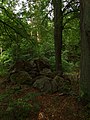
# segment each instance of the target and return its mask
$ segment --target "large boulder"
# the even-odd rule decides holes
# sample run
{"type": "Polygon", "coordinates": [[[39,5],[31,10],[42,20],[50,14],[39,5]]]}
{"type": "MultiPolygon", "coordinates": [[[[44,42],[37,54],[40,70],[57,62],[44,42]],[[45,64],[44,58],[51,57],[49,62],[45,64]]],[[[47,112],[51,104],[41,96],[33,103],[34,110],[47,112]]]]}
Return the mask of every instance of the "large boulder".
{"type": "Polygon", "coordinates": [[[32,85],[33,83],[33,81],[30,75],[25,71],[20,71],[16,72],[10,75],[10,78],[11,82],[19,84],[27,84],[32,85]]]}
{"type": "Polygon", "coordinates": [[[47,93],[52,92],[51,79],[45,76],[39,76],[34,83],[33,86],[34,87],[38,89],[42,92],[43,92],[47,93]]]}
{"type": "Polygon", "coordinates": [[[71,89],[71,83],[67,80],[66,80],[61,77],[57,75],[52,81],[51,84],[52,82],[52,92],[58,92],[56,91],[66,93],[70,91],[71,89]]]}

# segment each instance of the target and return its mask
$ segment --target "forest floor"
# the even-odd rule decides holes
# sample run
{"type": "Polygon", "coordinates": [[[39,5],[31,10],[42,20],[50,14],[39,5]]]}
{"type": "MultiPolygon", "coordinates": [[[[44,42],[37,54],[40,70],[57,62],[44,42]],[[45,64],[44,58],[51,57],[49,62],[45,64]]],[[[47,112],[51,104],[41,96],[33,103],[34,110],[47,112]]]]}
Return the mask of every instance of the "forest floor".
{"type": "MultiPolygon", "coordinates": [[[[79,101],[79,97],[78,99],[79,93],[79,86],[77,81],[73,82],[72,81],[72,86],[73,92],[70,94],[57,93],[51,94],[37,94],[39,95],[35,98],[37,103],[37,101],[38,101],[40,105],[39,112],[38,110],[37,114],[30,114],[27,118],[23,119],[15,118],[15,120],[90,120],[90,107],[89,109],[86,105],[82,105],[79,101]]],[[[32,93],[40,93],[39,91],[34,88],[30,88],[30,87],[25,85],[19,86],[8,83],[2,82],[5,81],[4,78],[1,78],[0,81],[1,86],[0,87],[0,112],[6,110],[7,110],[8,104],[8,98],[14,100],[21,99],[27,95],[27,94],[32,93]],[[8,95],[5,94],[8,92],[8,95]]],[[[10,118],[6,118],[0,115],[1,120],[14,120],[14,118],[8,117],[10,118]]],[[[29,103],[32,103],[31,100],[26,101],[29,103]]]]}

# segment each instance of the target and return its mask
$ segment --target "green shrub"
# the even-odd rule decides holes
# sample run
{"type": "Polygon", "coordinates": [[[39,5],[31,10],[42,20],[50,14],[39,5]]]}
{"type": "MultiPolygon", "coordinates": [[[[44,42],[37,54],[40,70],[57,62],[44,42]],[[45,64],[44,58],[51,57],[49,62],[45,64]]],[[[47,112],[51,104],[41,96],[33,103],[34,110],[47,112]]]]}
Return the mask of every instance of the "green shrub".
{"type": "Polygon", "coordinates": [[[74,66],[73,62],[69,62],[65,60],[62,60],[62,67],[64,72],[72,72],[74,70],[74,66]]]}
{"type": "MultiPolygon", "coordinates": [[[[26,118],[28,118],[32,120],[32,116],[35,115],[33,116],[37,116],[38,111],[39,113],[40,107],[40,103],[38,103],[36,97],[41,94],[37,93],[34,93],[34,92],[26,94],[26,95],[21,98],[15,99],[17,100],[13,99],[13,95],[15,94],[15,90],[11,89],[11,91],[9,90],[8,92],[4,93],[1,95],[0,96],[0,106],[1,104],[0,109],[0,120],[26,120],[26,118]],[[5,107],[4,105],[5,103],[5,107]]],[[[17,92],[16,93],[17,95],[17,92]]]]}

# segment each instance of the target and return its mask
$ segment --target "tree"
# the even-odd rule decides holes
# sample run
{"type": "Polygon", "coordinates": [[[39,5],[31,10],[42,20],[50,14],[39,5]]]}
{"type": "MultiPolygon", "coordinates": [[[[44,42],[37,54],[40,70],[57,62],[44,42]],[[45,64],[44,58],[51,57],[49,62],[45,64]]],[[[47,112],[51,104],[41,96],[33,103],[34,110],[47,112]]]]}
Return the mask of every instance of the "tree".
{"type": "Polygon", "coordinates": [[[62,11],[62,1],[60,0],[53,0],[54,12],[54,37],[55,47],[55,51],[56,65],[56,70],[58,73],[59,71],[61,75],[62,73],[62,68],[61,57],[62,43],[62,24],[63,20],[62,11]]]}
{"type": "Polygon", "coordinates": [[[81,6],[81,75],[80,82],[81,96],[85,98],[90,101],[90,0],[80,0],[81,6]]]}
{"type": "Polygon", "coordinates": [[[60,76],[63,72],[62,67],[62,62],[61,58],[62,52],[62,34],[66,24],[70,21],[76,18],[77,18],[79,9],[79,3],[78,5],[79,1],[77,0],[73,0],[75,1],[71,0],[67,1],[57,0],[53,0],[54,14],[54,35],[55,49],[55,53],[56,67],[56,71],[60,73],[60,76]],[[71,13],[73,15],[70,15],[71,13]],[[68,16],[69,14],[69,17],[66,16],[68,16]]]}
{"type": "Polygon", "coordinates": [[[64,66],[65,66],[66,69],[66,64],[64,65],[62,67],[63,61],[67,60],[65,61],[69,64],[68,59],[72,57],[70,56],[66,58],[64,56],[61,60],[61,54],[62,52],[62,57],[65,50],[69,50],[72,51],[72,49],[68,49],[72,47],[74,42],[72,42],[72,41],[76,40],[76,37],[73,37],[72,30],[72,29],[78,32],[76,26],[77,22],[73,21],[73,20],[77,15],[77,11],[78,6],[77,5],[77,1],[76,3],[74,2],[79,0],[68,0],[63,0],[59,1],[53,0],[53,2],[55,9],[55,13],[54,11],[55,17],[54,22],[55,27],[54,32],[55,30],[54,36],[55,40],[53,40],[53,11],[52,0],[48,1],[49,0],[40,0],[34,1],[36,0],[30,0],[32,1],[27,0],[27,2],[23,2],[15,0],[16,1],[11,0],[1,1],[0,8],[1,13],[0,16],[0,22],[1,28],[0,35],[1,33],[0,41],[1,45],[4,50],[5,51],[10,50],[10,56],[11,54],[15,61],[15,59],[31,59],[34,57],[40,57],[44,56],[48,58],[50,62],[54,69],[52,70],[55,70],[55,55],[56,57],[56,68],[57,72],[60,72],[60,75],[64,70],[65,72],[64,66]],[[19,3],[22,6],[17,12],[16,7],[19,3]],[[63,50],[62,47],[62,31],[63,33],[63,50]],[[54,48],[54,42],[55,44],[55,51],[54,48]],[[74,22],[75,28],[73,25],[74,22]],[[70,46],[69,44],[71,42],[70,46]],[[70,36],[71,33],[71,38],[70,36]],[[71,41],[69,42],[66,41],[71,41]]]}

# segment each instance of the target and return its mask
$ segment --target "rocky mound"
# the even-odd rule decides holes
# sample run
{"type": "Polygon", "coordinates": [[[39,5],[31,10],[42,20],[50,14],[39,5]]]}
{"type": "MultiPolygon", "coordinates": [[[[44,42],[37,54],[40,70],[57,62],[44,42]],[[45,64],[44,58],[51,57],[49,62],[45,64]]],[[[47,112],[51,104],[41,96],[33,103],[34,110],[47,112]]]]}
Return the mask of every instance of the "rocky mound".
{"type": "Polygon", "coordinates": [[[51,71],[49,62],[45,59],[35,59],[31,61],[17,61],[11,68],[9,72],[10,72],[9,76],[9,80],[15,84],[26,84],[34,87],[38,89],[42,92],[47,93],[53,93],[58,91],[61,92],[66,92],[70,91],[71,87],[70,86],[70,81],[68,80],[63,79],[65,78],[58,76],[60,75],[56,75],[51,71]]]}

